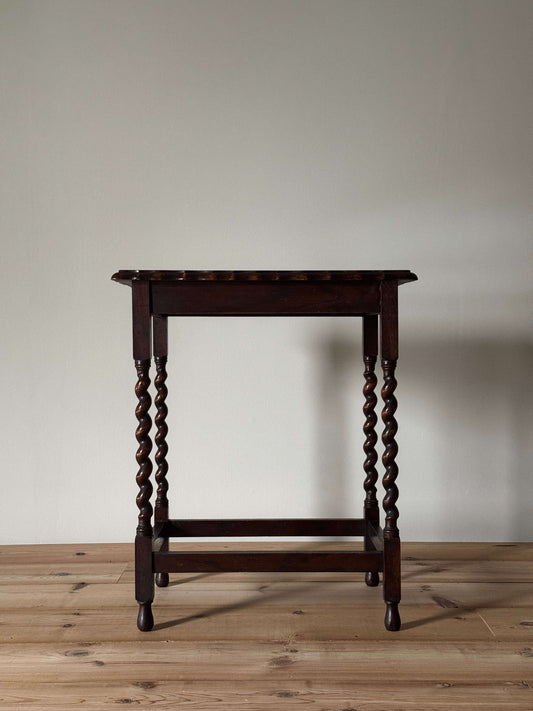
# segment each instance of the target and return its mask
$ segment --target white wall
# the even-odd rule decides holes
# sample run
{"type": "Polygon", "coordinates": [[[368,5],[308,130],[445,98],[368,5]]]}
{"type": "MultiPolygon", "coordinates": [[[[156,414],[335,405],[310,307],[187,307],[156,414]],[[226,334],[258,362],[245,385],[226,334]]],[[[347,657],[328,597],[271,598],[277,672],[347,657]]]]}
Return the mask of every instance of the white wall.
{"type": "MultiPolygon", "coordinates": [[[[532,484],[531,161],[530,27],[533,4],[523,0],[215,0],[0,0],[0,39],[2,130],[1,283],[2,505],[0,543],[130,541],[136,525],[134,370],[131,358],[130,291],[109,281],[116,268],[413,269],[421,281],[401,288],[401,356],[399,365],[400,527],[404,540],[525,540],[533,535],[532,484]]],[[[349,319],[172,320],[169,406],[172,515],[189,517],[361,515],[362,497],[360,323],[349,319]]]]}

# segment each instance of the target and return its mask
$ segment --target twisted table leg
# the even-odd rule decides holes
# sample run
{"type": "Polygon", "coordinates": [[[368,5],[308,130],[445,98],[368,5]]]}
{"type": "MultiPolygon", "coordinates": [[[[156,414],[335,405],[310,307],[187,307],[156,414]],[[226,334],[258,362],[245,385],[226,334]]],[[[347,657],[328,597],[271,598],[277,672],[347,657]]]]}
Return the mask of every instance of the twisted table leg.
{"type": "MultiPolygon", "coordinates": [[[[363,316],[363,353],[365,368],[363,393],[365,401],[363,408],[365,419],[363,429],[365,436],[364,448],[365,458],[363,467],[366,474],[364,485],[365,492],[364,513],[365,526],[364,547],[367,552],[375,549],[372,543],[372,536],[379,526],[379,507],[377,499],[376,485],[378,474],[375,466],[377,462],[377,454],[375,448],[377,441],[376,427],[377,417],[375,410],[377,402],[375,391],[377,380],[375,372],[375,367],[378,351],[378,316],[373,314],[363,316]]],[[[367,571],[365,575],[365,581],[368,586],[377,586],[379,582],[379,576],[377,572],[367,571]]]]}
{"type": "Polygon", "coordinates": [[[395,439],[398,427],[394,416],[397,408],[397,401],[394,394],[397,384],[395,377],[396,359],[382,359],[384,382],[382,390],[382,396],[384,403],[382,414],[384,429],[382,437],[384,448],[382,459],[385,470],[383,478],[383,485],[386,491],[383,503],[385,513],[384,544],[384,551],[386,570],[384,582],[384,595],[386,606],[385,626],[388,630],[395,631],[400,628],[400,618],[398,610],[398,606],[400,599],[400,541],[397,523],[399,513],[396,505],[399,493],[396,484],[398,469],[396,462],[398,447],[395,439]]]}
{"type": "MultiPolygon", "coordinates": [[[[365,369],[364,373],[365,383],[363,390],[365,401],[363,408],[365,419],[363,430],[366,438],[363,447],[366,457],[363,467],[366,474],[364,485],[366,494],[364,507],[365,511],[365,521],[379,524],[379,511],[376,486],[378,475],[376,468],[377,454],[375,447],[378,438],[375,429],[377,418],[375,411],[377,400],[375,392],[377,381],[375,371],[376,355],[364,355],[365,369]]],[[[368,586],[377,586],[379,582],[379,574],[375,572],[366,572],[365,581],[368,586]]],[[[369,550],[368,531],[365,537],[365,549],[369,550]]]]}
{"type": "MultiPolygon", "coordinates": [[[[165,402],[168,392],[165,382],[167,378],[166,363],[168,357],[155,355],[156,370],[155,385],[157,393],[155,399],[156,412],[155,421],[156,428],[155,443],[157,448],[155,456],[155,460],[157,467],[155,478],[157,485],[157,495],[155,507],[155,521],[168,521],[168,483],[167,479],[168,467],[167,459],[168,447],[166,440],[168,429],[166,422],[168,410],[165,402]]],[[[169,574],[164,572],[156,574],[155,582],[160,587],[166,587],[169,583],[169,574]]],[[[168,539],[166,539],[160,550],[168,550],[168,539]]]]}
{"type": "Polygon", "coordinates": [[[138,403],[136,407],[136,415],[138,422],[136,430],[136,437],[138,444],[136,459],[139,467],[136,479],[139,489],[136,501],[139,510],[135,544],[136,563],[135,568],[135,585],[136,599],[139,604],[139,610],[137,624],[140,631],[147,631],[152,629],[154,623],[151,608],[154,595],[153,576],[151,567],[152,533],[151,519],[152,515],[152,506],[150,501],[153,489],[150,479],[152,468],[150,457],[152,446],[150,437],[151,421],[149,413],[151,400],[148,389],[150,383],[149,374],[150,360],[134,360],[138,378],[135,388],[138,403]]]}

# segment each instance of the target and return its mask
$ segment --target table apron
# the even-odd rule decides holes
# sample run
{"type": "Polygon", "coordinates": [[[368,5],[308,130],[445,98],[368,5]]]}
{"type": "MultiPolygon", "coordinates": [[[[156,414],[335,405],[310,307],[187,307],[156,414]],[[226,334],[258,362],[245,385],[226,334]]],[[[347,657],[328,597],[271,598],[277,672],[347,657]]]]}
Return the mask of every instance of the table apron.
{"type": "Polygon", "coordinates": [[[175,316],[356,316],[380,313],[381,293],[379,282],[362,281],[341,283],[321,282],[272,282],[268,283],[252,282],[151,282],[151,312],[158,315],[175,316]]]}

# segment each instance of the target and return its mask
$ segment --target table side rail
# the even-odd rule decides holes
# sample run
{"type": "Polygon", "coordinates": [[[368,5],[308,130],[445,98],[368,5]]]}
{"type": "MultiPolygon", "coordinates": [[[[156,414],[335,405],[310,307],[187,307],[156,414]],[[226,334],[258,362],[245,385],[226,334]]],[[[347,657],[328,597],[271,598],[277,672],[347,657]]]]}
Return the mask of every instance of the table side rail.
{"type": "Polygon", "coordinates": [[[369,281],[353,282],[274,282],[270,283],[252,282],[151,282],[151,309],[153,314],[172,316],[334,316],[358,316],[380,312],[380,283],[369,281]]]}
{"type": "Polygon", "coordinates": [[[376,551],[313,551],[226,551],[178,552],[154,551],[153,555],[154,573],[173,573],[198,572],[210,573],[233,572],[379,572],[383,570],[383,555],[376,551]]]}
{"type": "Polygon", "coordinates": [[[156,537],[245,537],[278,536],[363,536],[365,531],[365,520],[352,518],[338,519],[323,518],[319,519],[299,519],[194,519],[184,520],[172,519],[166,522],[157,522],[154,531],[156,537]]]}

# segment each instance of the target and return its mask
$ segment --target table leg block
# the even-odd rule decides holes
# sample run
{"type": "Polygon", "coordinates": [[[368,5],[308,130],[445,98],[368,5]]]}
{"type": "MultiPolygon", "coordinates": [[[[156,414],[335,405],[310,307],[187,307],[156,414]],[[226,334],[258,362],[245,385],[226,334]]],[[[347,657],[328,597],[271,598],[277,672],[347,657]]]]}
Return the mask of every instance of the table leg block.
{"type": "Polygon", "coordinates": [[[390,631],[399,631],[401,623],[398,607],[401,597],[401,561],[400,538],[395,538],[390,540],[384,539],[384,551],[383,555],[384,559],[383,588],[384,600],[386,605],[385,624],[386,629],[390,631]]]}
{"type": "Polygon", "coordinates": [[[154,577],[152,565],[152,539],[145,536],[137,535],[135,541],[135,596],[139,606],[137,625],[140,631],[148,631],[153,628],[154,622],[151,607],[154,597],[154,577]]]}

